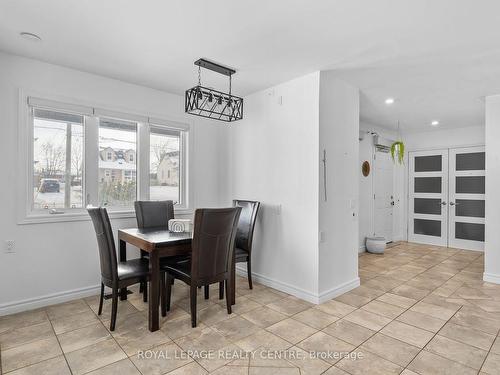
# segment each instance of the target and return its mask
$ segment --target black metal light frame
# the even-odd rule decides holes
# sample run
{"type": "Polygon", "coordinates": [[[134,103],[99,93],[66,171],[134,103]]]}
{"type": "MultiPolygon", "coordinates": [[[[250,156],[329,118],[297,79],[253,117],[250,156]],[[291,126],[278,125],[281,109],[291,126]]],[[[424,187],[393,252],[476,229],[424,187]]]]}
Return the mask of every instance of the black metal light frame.
{"type": "Polygon", "coordinates": [[[185,112],[197,116],[219,120],[227,122],[231,122],[239,120],[243,118],[243,98],[232,95],[231,88],[231,80],[232,76],[236,71],[232,69],[212,62],[205,59],[200,59],[193,63],[199,67],[198,85],[185,91],[185,112]],[[200,69],[201,67],[211,70],[229,77],[229,93],[225,93],[214,89],[205,87],[201,85],[201,77],[200,69]]]}

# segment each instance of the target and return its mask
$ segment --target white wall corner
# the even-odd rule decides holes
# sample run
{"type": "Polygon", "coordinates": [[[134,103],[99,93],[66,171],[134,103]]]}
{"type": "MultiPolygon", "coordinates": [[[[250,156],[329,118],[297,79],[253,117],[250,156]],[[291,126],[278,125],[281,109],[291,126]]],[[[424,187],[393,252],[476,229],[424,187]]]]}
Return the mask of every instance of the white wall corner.
{"type": "Polygon", "coordinates": [[[323,303],[339,296],[347,292],[360,286],[360,277],[353,278],[354,279],[339,285],[331,289],[324,292],[319,295],[319,303],[323,303]]]}
{"type": "Polygon", "coordinates": [[[500,275],[496,274],[493,274],[485,272],[483,274],[483,281],[496,284],[500,284],[500,275]]]}

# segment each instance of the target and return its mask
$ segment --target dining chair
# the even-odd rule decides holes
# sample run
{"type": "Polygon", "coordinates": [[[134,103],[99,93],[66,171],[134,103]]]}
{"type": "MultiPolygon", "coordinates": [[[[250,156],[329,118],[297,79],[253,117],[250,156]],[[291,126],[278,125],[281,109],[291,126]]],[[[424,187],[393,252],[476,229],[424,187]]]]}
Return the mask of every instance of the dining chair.
{"type": "MultiPolygon", "coordinates": [[[[172,200],[166,200],[164,201],[135,201],[134,204],[138,228],[140,229],[163,228],[166,230],[168,229],[168,223],[170,219],[174,219],[174,206],[172,200]]],[[[143,294],[143,301],[147,303],[147,283],[145,282],[140,284],[139,292],[143,294]]],[[[148,253],[141,249],[141,258],[148,258],[148,253]]],[[[174,260],[181,260],[180,258],[174,260]]]]}
{"type": "Polygon", "coordinates": [[[192,327],[196,327],[197,317],[197,287],[202,286],[207,286],[214,283],[225,283],[227,312],[231,315],[231,296],[232,288],[230,280],[232,269],[232,261],[238,221],[241,210],[240,206],[231,208],[209,209],[197,209],[195,212],[191,259],[173,264],[167,264],[161,267],[166,273],[166,279],[164,296],[167,298],[162,299],[162,315],[165,316],[170,309],[171,292],[172,288],[171,279],[179,279],[190,286],[190,303],[192,327]]]}
{"type": "Polygon", "coordinates": [[[256,201],[242,200],[233,200],[233,206],[237,207],[241,207],[241,214],[239,220],[235,243],[235,263],[246,262],[247,264],[247,270],[249,289],[253,289],[251,266],[251,259],[253,236],[257,216],[260,205],[260,202],[256,201]]]}
{"type": "MultiPolygon", "coordinates": [[[[125,262],[117,262],[115,243],[111,225],[106,208],[96,207],[98,208],[88,208],[87,210],[92,220],[97,239],[100,262],[101,274],[101,288],[98,315],[102,314],[105,286],[112,288],[112,307],[110,327],[110,331],[114,331],[116,323],[117,309],[119,290],[138,283],[147,283],[149,276],[149,264],[148,260],[142,258],[129,260],[125,262]]],[[[162,291],[164,288],[164,277],[160,277],[161,287],[162,291]]]]}

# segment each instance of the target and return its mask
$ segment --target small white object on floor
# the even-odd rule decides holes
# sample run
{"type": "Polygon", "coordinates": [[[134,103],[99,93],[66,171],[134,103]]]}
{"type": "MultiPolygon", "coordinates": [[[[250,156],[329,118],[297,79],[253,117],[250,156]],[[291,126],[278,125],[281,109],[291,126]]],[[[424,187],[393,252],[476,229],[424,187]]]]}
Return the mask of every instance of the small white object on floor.
{"type": "Polygon", "coordinates": [[[170,219],[168,222],[168,227],[169,231],[177,233],[186,232],[191,232],[192,230],[192,224],[190,219],[170,219]]]}
{"type": "Polygon", "coordinates": [[[371,253],[380,254],[384,253],[386,246],[386,239],[383,237],[367,237],[366,240],[366,247],[367,251],[371,253]]]}

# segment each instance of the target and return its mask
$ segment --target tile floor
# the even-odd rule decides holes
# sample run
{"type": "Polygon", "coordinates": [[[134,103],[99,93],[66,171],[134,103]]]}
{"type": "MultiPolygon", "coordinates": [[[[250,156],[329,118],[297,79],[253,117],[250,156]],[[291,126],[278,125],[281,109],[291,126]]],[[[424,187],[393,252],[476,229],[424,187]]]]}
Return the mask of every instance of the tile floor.
{"type": "Polygon", "coordinates": [[[194,374],[326,374],[330,375],[351,374],[405,374],[500,374],[500,286],[482,282],[483,258],[481,253],[407,243],[399,243],[387,250],[385,255],[362,254],[359,259],[361,286],[331,301],[315,306],[278,291],[256,284],[253,291],[248,290],[246,279],[237,278],[237,304],[229,317],[213,286],[210,300],[199,299],[199,326],[192,330],[188,310],[187,290],[179,281],[174,285],[173,310],[161,321],[161,331],[150,333],[147,329],[146,306],[138,293],[132,294],[127,302],[120,302],[116,332],[109,333],[110,301],[106,302],[102,317],[97,316],[98,297],[92,297],[42,309],[0,318],[0,337],[1,373],[14,375],[27,374],[194,374]],[[328,353],[344,353],[344,358],[333,355],[322,356],[328,353]],[[282,358],[271,357],[273,353],[281,353],[282,358]],[[250,357],[241,353],[254,353],[250,357]]]}

